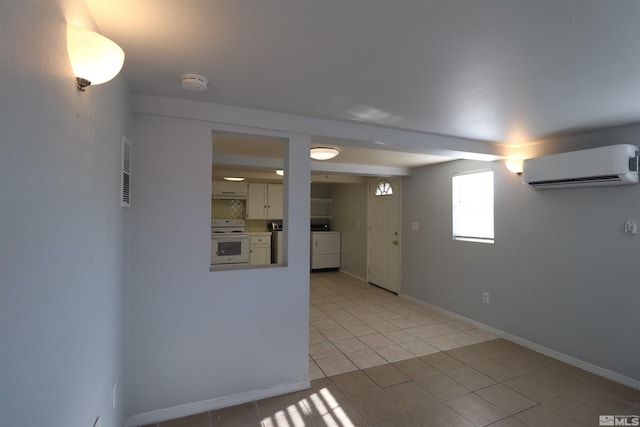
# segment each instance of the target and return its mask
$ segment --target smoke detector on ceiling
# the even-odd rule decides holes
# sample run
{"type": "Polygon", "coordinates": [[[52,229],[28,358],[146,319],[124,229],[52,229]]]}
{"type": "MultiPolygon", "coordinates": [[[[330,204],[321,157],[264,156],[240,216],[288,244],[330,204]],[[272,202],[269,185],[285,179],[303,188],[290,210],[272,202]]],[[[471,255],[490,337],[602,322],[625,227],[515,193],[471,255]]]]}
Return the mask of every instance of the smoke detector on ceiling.
{"type": "Polygon", "coordinates": [[[207,78],[197,74],[187,73],[181,75],[181,86],[186,90],[198,92],[202,92],[206,90],[208,82],[207,78]]]}

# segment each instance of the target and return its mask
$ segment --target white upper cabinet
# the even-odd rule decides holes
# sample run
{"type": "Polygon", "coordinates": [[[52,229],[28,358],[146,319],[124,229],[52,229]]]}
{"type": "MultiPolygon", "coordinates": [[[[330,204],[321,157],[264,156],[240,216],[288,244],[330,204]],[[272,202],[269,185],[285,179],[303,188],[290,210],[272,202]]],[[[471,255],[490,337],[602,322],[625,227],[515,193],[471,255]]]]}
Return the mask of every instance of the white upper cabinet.
{"type": "Polygon", "coordinates": [[[246,219],[260,219],[281,220],[283,217],[283,184],[252,183],[248,183],[248,190],[246,208],[246,219]]]}

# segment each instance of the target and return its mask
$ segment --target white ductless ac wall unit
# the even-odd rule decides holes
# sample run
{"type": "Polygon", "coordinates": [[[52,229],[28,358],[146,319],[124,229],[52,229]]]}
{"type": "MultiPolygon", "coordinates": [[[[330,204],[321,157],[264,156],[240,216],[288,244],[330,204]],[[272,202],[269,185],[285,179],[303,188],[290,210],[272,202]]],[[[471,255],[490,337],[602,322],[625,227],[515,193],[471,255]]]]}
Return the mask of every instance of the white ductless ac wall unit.
{"type": "Polygon", "coordinates": [[[639,182],[638,165],[639,148],[635,145],[625,144],[620,144],[551,155],[528,159],[524,161],[522,178],[523,182],[536,189],[546,189],[635,184],[639,182]]]}

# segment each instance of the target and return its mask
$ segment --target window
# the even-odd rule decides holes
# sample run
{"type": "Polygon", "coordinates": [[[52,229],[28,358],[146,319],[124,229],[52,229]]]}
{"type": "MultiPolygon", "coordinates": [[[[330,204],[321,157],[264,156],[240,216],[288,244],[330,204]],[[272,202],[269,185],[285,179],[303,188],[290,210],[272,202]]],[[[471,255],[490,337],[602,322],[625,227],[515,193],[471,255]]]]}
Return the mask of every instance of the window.
{"type": "Polygon", "coordinates": [[[393,190],[390,182],[386,180],[384,180],[379,182],[376,188],[375,192],[375,196],[384,196],[391,195],[393,194],[393,190]]]}
{"type": "Polygon", "coordinates": [[[452,181],[452,210],[453,236],[454,240],[460,240],[490,243],[494,243],[494,207],[493,170],[485,170],[453,175],[452,181]]]}

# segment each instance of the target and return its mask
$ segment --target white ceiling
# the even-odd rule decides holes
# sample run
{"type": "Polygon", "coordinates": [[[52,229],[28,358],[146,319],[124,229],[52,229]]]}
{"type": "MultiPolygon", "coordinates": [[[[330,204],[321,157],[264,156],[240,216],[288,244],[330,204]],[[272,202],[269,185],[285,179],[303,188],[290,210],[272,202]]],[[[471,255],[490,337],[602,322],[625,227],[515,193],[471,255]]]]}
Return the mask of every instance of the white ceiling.
{"type": "MultiPolygon", "coordinates": [[[[414,153],[394,152],[392,157],[389,151],[378,149],[353,147],[358,141],[352,141],[318,136],[313,139],[312,147],[337,146],[340,154],[330,162],[345,164],[357,164],[362,163],[362,158],[366,159],[366,164],[376,165],[383,164],[388,167],[403,168],[409,168],[432,163],[437,163],[452,160],[448,157],[414,153]]],[[[212,138],[214,154],[218,157],[240,155],[263,158],[284,158],[284,141],[243,134],[239,134],[215,132],[212,138]]]]}
{"type": "MultiPolygon", "coordinates": [[[[86,0],[100,31],[118,43],[127,53],[123,72],[133,93],[196,100],[343,121],[363,122],[374,125],[514,146],[565,134],[640,122],[640,1],[631,0],[235,0],[86,0]],[[180,88],[179,76],[184,72],[200,73],[210,80],[209,90],[203,93],[187,92],[180,88]]],[[[373,161],[381,162],[392,157],[387,155],[373,161]]]]}
{"type": "MultiPolygon", "coordinates": [[[[410,175],[412,167],[449,161],[451,157],[363,148],[351,145],[359,142],[342,139],[338,140],[331,138],[317,137],[312,146],[336,146],[340,152],[337,158],[327,161],[311,161],[311,171],[313,180],[317,182],[367,182],[355,177],[378,176],[397,176],[410,175]]],[[[224,132],[213,132],[212,140],[213,150],[213,178],[217,179],[227,176],[241,176],[256,180],[277,181],[283,179],[275,174],[275,170],[284,168],[285,141],[276,139],[245,134],[224,132]]]]}

